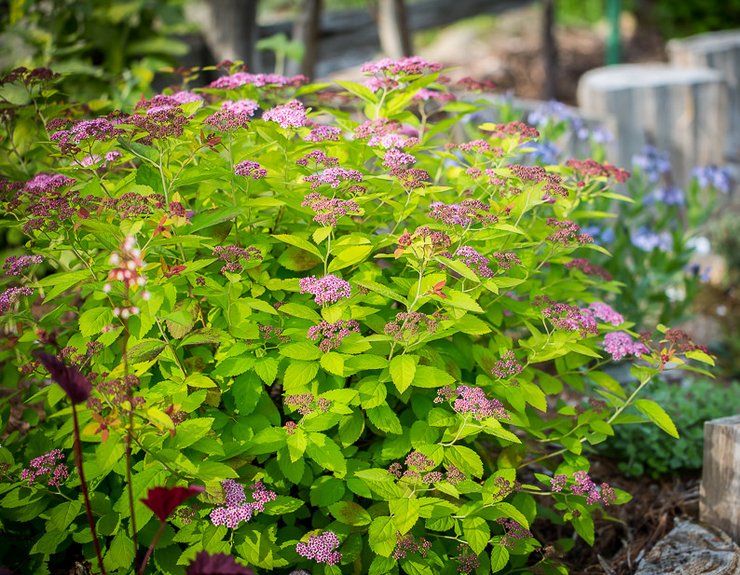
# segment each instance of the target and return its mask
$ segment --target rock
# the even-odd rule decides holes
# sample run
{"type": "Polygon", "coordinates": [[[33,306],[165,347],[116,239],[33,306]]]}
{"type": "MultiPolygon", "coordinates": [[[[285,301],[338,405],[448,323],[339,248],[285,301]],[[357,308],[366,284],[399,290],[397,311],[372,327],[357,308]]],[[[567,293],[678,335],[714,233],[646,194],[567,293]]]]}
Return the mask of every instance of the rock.
{"type": "Polygon", "coordinates": [[[740,575],[740,548],[721,530],[686,521],[677,523],[676,527],[657,543],[640,561],[635,575],[740,575]]]}

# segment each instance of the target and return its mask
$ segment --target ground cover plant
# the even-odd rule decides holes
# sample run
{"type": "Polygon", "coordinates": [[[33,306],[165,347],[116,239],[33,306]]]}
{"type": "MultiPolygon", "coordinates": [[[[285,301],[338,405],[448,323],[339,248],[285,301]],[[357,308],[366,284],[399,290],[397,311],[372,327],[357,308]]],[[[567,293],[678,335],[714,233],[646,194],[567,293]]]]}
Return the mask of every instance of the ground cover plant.
{"type": "Polygon", "coordinates": [[[366,84],[307,85],[303,78],[253,74],[233,67],[205,89],[176,89],[106,117],[91,118],[55,100],[48,71],[19,71],[3,81],[29,93],[29,104],[4,115],[3,227],[19,247],[4,261],[0,313],[4,386],[0,558],[7,568],[41,574],[88,561],[93,572],[232,573],[261,572],[407,574],[518,572],[567,573],[558,556],[573,542],[538,539],[538,524],[567,523],[588,543],[594,540],[593,516],[630,499],[606,478],[591,478],[583,446],[605,441],[619,424],[648,419],[674,437],[676,429],[662,406],[639,395],[665,369],[695,369],[687,360],[713,361],[681,331],[659,325],[653,334],[633,334],[632,324],[608,303],[620,287],[588,259],[605,251],[577,223],[608,216],[591,208],[597,198],[625,198],[612,189],[629,174],[610,165],[582,159],[544,168],[511,162],[539,133],[523,122],[477,124],[469,119],[489,103],[473,101],[480,84],[465,80],[453,97],[437,65],[411,58],[368,64],[366,84]],[[628,391],[602,369],[612,361],[631,361],[636,385],[628,391]]]}

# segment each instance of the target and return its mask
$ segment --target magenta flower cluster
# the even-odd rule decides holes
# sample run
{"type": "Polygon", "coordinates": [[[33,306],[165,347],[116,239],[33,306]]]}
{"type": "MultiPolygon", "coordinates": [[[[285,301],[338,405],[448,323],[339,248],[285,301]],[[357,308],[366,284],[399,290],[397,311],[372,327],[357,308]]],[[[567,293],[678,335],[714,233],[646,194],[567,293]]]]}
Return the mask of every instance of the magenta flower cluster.
{"type": "Polygon", "coordinates": [[[337,220],[341,217],[351,213],[359,213],[359,206],[352,200],[343,200],[336,198],[327,198],[316,192],[314,192],[307,195],[301,205],[305,207],[310,207],[316,214],[313,219],[317,223],[327,226],[336,226],[337,220]]]}
{"type": "Polygon", "coordinates": [[[496,520],[497,523],[503,526],[505,530],[505,534],[500,541],[501,545],[510,548],[514,546],[517,540],[522,540],[531,538],[533,535],[529,529],[525,528],[516,521],[514,520],[502,517],[496,520]]]}
{"type": "Polygon", "coordinates": [[[561,221],[554,218],[548,218],[547,225],[556,229],[546,239],[553,242],[568,245],[574,243],[578,243],[582,245],[594,242],[593,239],[589,234],[581,233],[580,227],[575,222],[568,220],[561,221]]]}
{"type": "Polygon", "coordinates": [[[603,346],[606,351],[611,354],[613,359],[616,361],[620,360],[629,355],[633,355],[638,356],[649,352],[648,348],[643,343],[636,341],[628,334],[624,332],[612,332],[605,335],[603,342],[603,346]]]}
{"type": "Polygon", "coordinates": [[[442,70],[442,65],[438,63],[431,63],[418,56],[411,56],[395,60],[389,58],[385,58],[373,63],[366,63],[360,68],[363,73],[375,74],[398,75],[402,74],[411,75],[419,75],[428,72],[436,72],[442,70]]]}
{"type": "Polygon", "coordinates": [[[482,224],[488,224],[495,223],[499,220],[495,215],[490,213],[490,206],[478,200],[465,200],[456,204],[447,204],[440,202],[433,202],[430,206],[429,217],[449,225],[457,225],[465,227],[470,225],[475,221],[482,224]]]}
{"type": "Polygon", "coordinates": [[[29,296],[34,293],[34,289],[29,287],[12,287],[7,289],[0,294],[0,315],[5,313],[10,310],[12,306],[16,303],[21,296],[29,296]]]}
{"type": "Polygon", "coordinates": [[[593,315],[589,309],[583,310],[575,306],[550,301],[548,307],[544,307],[541,312],[543,317],[547,319],[558,329],[574,332],[577,331],[584,337],[597,334],[598,330],[597,324],[593,315]]]}
{"type": "Polygon", "coordinates": [[[333,167],[338,165],[338,158],[329,156],[323,150],[314,150],[295,161],[297,165],[308,166],[309,162],[313,161],[317,166],[322,165],[329,167],[333,167]]]}
{"type": "Polygon", "coordinates": [[[501,359],[497,361],[495,366],[492,369],[492,374],[501,379],[507,379],[515,376],[522,372],[524,368],[522,364],[517,360],[516,356],[512,350],[506,350],[501,355],[501,359]]]}
{"type": "Polygon", "coordinates": [[[26,268],[34,264],[40,264],[43,260],[43,256],[39,255],[23,255],[19,256],[9,256],[3,265],[3,269],[8,276],[21,276],[26,268]]]}
{"type": "Polygon", "coordinates": [[[253,178],[251,179],[258,180],[267,176],[267,170],[262,167],[258,162],[248,161],[242,161],[234,166],[234,173],[239,176],[253,178]]]}
{"type": "Polygon", "coordinates": [[[488,266],[490,262],[489,258],[482,255],[473,248],[469,246],[462,246],[456,250],[455,257],[482,278],[492,278],[495,274],[488,266]]]}
{"type": "Polygon", "coordinates": [[[205,123],[220,131],[227,131],[234,130],[241,127],[246,127],[248,123],[259,107],[258,103],[253,100],[246,99],[235,101],[223,101],[221,109],[204,120],[205,123]]]}
{"type": "Polygon", "coordinates": [[[300,414],[304,416],[309,415],[317,410],[323,413],[327,411],[331,408],[332,402],[324,398],[316,398],[311,392],[302,394],[286,395],[284,401],[285,405],[292,407],[300,414]]]}
{"type": "MultiPolygon", "coordinates": [[[[616,500],[616,496],[612,487],[607,483],[603,483],[598,487],[585,471],[576,471],[573,475],[573,482],[570,486],[570,490],[573,495],[586,496],[586,502],[592,505],[601,501],[607,506],[616,500]]],[[[559,474],[550,479],[552,492],[560,492],[565,488],[568,483],[568,477],[564,474],[559,474]]]]}
{"type": "Polygon", "coordinates": [[[363,182],[363,174],[356,170],[337,167],[329,167],[318,173],[307,176],[303,179],[311,184],[310,188],[315,189],[322,185],[328,185],[333,188],[337,188],[345,181],[363,182]]]}
{"type": "Polygon", "coordinates": [[[246,85],[252,85],[257,87],[274,86],[290,86],[295,87],[299,86],[307,80],[306,76],[300,75],[289,77],[271,73],[267,74],[253,74],[246,72],[237,72],[231,75],[222,77],[209,84],[209,88],[224,89],[234,89],[246,85]]]}
{"type": "Polygon", "coordinates": [[[441,403],[447,401],[452,401],[453,410],[458,413],[464,415],[471,414],[477,421],[486,417],[493,417],[499,419],[506,419],[509,417],[502,404],[498,399],[487,399],[484,391],[480,388],[462,385],[454,389],[451,387],[445,387],[439,390],[437,396],[434,400],[435,403],[441,403]]]}
{"type": "Polygon", "coordinates": [[[213,526],[224,525],[229,528],[236,528],[243,522],[249,522],[256,513],[264,511],[264,507],[267,502],[274,501],[277,497],[276,493],[267,489],[262,482],[256,482],[250,488],[253,501],[247,503],[244,486],[228,478],[221,483],[225,494],[225,505],[213,509],[209,515],[213,526]]]}
{"type": "Polygon", "coordinates": [[[333,126],[315,125],[311,130],[304,138],[305,141],[314,142],[333,141],[337,141],[340,139],[341,129],[333,126]]]}
{"type": "Polygon", "coordinates": [[[596,318],[607,323],[617,326],[625,322],[622,315],[617,312],[607,304],[599,302],[591,303],[588,309],[596,318]]]}
{"type": "Polygon", "coordinates": [[[385,153],[382,165],[392,170],[414,164],[418,160],[412,155],[406,153],[395,147],[387,150],[385,153]]]}
{"type": "Polygon", "coordinates": [[[235,273],[241,273],[243,269],[242,264],[240,260],[248,261],[262,258],[261,252],[256,248],[252,246],[246,248],[242,248],[238,246],[230,245],[232,246],[218,246],[214,248],[213,255],[226,264],[219,270],[223,276],[226,272],[235,273]]]}
{"type": "Polygon", "coordinates": [[[307,117],[305,108],[301,102],[297,100],[293,100],[283,105],[279,105],[263,113],[262,118],[265,120],[276,122],[283,128],[295,127],[296,128],[306,126],[309,121],[307,117]]]}
{"type": "Polygon", "coordinates": [[[305,543],[301,542],[296,545],[296,550],[298,554],[308,559],[314,560],[318,563],[323,563],[327,565],[337,565],[341,560],[341,553],[335,550],[339,547],[340,542],[336,534],[331,531],[325,531],[320,535],[311,535],[305,543]]]}
{"type": "Polygon", "coordinates": [[[59,449],[54,449],[46,454],[32,459],[29,464],[29,468],[23,469],[21,473],[21,480],[27,481],[29,486],[33,484],[40,476],[48,476],[47,485],[51,487],[59,487],[69,476],[69,470],[66,464],[63,463],[65,456],[59,449]]]}
{"type": "Polygon", "coordinates": [[[431,542],[422,537],[417,541],[411,533],[403,535],[397,532],[396,535],[397,541],[394,550],[391,555],[393,559],[398,560],[405,558],[412,553],[419,552],[422,557],[426,559],[428,552],[432,546],[431,542]]]}
{"type": "Polygon", "coordinates": [[[308,338],[314,341],[321,340],[319,344],[319,349],[324,352],[330,351],[339,347],[342,341],[352,333],[360,333],[359,323],[354,320],[340,320],[333,323],[322,321],[319,324],[308,329],[308,338]]]}
{"type": "Polygon", "coordinates": [[[313,276],[302,278],[299,281],[300,293],[308,293],[314,296],[314,300],[317,305],[322,305],[334,303],[342,299],[351,297],[351,287],[348,282],[330,274],[320,278],[313,276]]]}

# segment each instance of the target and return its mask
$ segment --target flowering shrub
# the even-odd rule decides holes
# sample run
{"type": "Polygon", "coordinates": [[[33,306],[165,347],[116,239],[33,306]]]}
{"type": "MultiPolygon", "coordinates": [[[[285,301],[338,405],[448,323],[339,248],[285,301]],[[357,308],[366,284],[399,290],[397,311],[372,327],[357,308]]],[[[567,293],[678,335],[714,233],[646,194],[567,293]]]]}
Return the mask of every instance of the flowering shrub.
{"type": "Polygon", "coordinates": [[[0,323],[9,345],[2,346],[3,381],[40,412],[35,425],[8,429],[0,452],[4,465],[0,512],[6,531],[6,563],[27,573],[70,556],[101,562],[100,571],[129,573],[134,565],[167,573],[204,573],[222,564],[236,573],[252,569],[324,573],[436,573],[520,571],[528,565],[561,573],[567,572],[540,534],[547,521],[567,521],[585,541],[594,541],[593,514],[630,496],[590,476],[584,446],[604,441],[639,411],[672,436],[676,429],[661,406],[637,396],[657,373],[692,360],[713,361],[686,336],[669,329],[656,338],[631,332],[632,323],[607,303],[619,285],[612,279],[587,277],[590,255],[602,251],[578,223],[625,173],[607,165],[526,166],[511,161],[538,133],[523,123],[473,125],[465,119],[488,104],[452,98],[435,65],[415,59],[369,65],[369,85],[341,82],[342,93],[304,80],[235,72],[198,91],[164,94],[102,119],[44,115],[46,135],[19,153],[14,179],[2,180],[3,225],[23,237],[23,248],[6,261],[0,323]],[[605,363],[629,357],[637,384],[630,395],[601,369],[605,363]],[[584,398],[583,405],[564,400],[566,386],[584,398]],[[78,472],[63,470],[73,447],[78,472]]]}

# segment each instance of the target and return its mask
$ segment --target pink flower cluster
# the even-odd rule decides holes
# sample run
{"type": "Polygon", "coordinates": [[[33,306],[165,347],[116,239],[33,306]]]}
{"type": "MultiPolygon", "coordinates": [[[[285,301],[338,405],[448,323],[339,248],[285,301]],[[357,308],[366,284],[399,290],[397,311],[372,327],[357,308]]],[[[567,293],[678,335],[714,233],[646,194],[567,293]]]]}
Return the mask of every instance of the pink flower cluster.
{"type": "Polygon", "coordinates": [[[327,198],[316,192],[307,195],[301,205],[306,207],[310,207],[316,214],[313,219],[317,223],[328,226],[336,226],[337,220],[349,213],[359,213],[359,206],[352,200],[343,200],[336,198],[327,198]]]}
{"type": "Polygon", "coordinates": [[[34,264],[40,264],[43,260],[43,256],[39,255],[22,255],[20,256],[9,256],[4,262],[3,269],[7,275],[14,276],[20,276],[26,268],[34,264]]]}
{"type": "Polygon", "coordinates": [[[507,379],[515,376],[522,372],[524,368],[522,364],[518,362],[517,358],[512,350],[506,350],[501,355],[501,359],[497,361],[495,366],[492,369],[492,374],[501,379],[507,379]]]}
{"type": "Polygon", "coordinates": [[[327,412],[331,407],[332,402],[324,398],[316,399],[312,393],[305,393],[305,394],[287,395],[284,400],[285,405],[295,408],[299,414],[306,416],[316,411],[327,412]]]}
{"type": "Polygon", "coordinates": [[[436,72],[442,70],[442,64],[436,63],[431,63],[418,56],[411,56],[395,60],[388,58],[381,59],[377,62],[364,64],[361,68],[362,73],[392,75],[420,75],[429,72],[436,72]]]}
{"type": "Polygon", "coordinates": [[[48,475],[47,485],[51,487],[59,487],[69,476],[69,471],[67,465],[63,463],[65,456],[59,449],[54,449],[46,454],[32,459],[29,464],[29,468],[21,470],[21,480],[27,481],[29,486],[33,484],[39,477],[48,475]]]}
{"type": "Polygon", "coordinates": [[[271,73],[267,74],[253,74],[246,72],[237,72],[231,75],[222,77],[209,84],[208,88],[225,89],[234,89],[244,85],[253,85],[257,87],[274,86],[288,86],[297,87],[307,81],[306,77],[302,75],[297,75],[289,77],[271,73]]]}
{"type": "Polygon", "coordinates": [[[261,117],[265,120],[277,122],[283,128],[306,126],[309,121],[307,117],[305,108],[301,102],[297,100],[293,100],[283,105],[279,105],[265,112],[261,117]]]}
{"type": "Polygon", "coordinates": [[[0,294],[0,314],[6,313],[18,300],[22,296],[29,296],[34,293],[34,289],[29,287],[12,287],[7,289],[0,294]]]}
{"type": "Polygon", "coordinates": [[[74,184],[76,180],[59,174],[53,174],[39,173],[32,178],[25,184],[23,189],[32,196],[36,197],[54,192],[60,188],[74,184]]]}
{"type": "Polygon", "coordinates": [[[489,224],[496,223],[499,219],[494,215],[489,212],[490,206],[478,200],[468,199],[456,204],[447,204],[440,202],[433,202],[430,207],[429,217],[443,222],[449,225],[469,226],[474,221],[483,224],[489,224]]]}
{"type": "Polygon", "coordinates": [[[242,127],[246,127],[249,121],[259,107],[259,104],[253,100],[246,99],[235,101],[223,101],[221,109],[204,120],[205,123],[220,131],[230,131],[242,127]]]}
{"type": "Polygon", "coordinates": [[[351,287],[349,283],[333,275],[329,274],[321,278],[317,278],[313,276],[302,278],[299,281],[300,293],[308,293],[314,296],[314,300],[317,305],[322,305],[335,303],[341,299],[351,297],[351,287]]]}
{"type": "Polygon", "coordinates": [[[395,534],[397,539],[395,548],[391,556],[395,560],[406,558],[408,554],[419,552],[423,558],[426,558],[429,550],[432,546],[431,542],[422,537],[417,541],[411,533],[402,536],[399,531],[395,534]]]}
{"type": "Polygon", "coordinates": [[[506,419],[509,417],[500,401],[496,399],[488,399],[481,388],[473,387],[462,385],[454,389],[450,387],[445,387],[439,390],[434,402],[438,403],[453,401],[452,406],[454,411],[462,415],[471,414],[477,421],[486,417],[494,417],[500,419],[506,419]]]}
{"type": "Polygon", "coordinates": [[[250,488],[253,501],[245,503],[246,499],[244,486],[228,478],[221,483],[225,493],[225,505],[211,510],[210,517],[213,526],[224,525],[229,528],[236,528],[243,522],[248,522],[256,513],[264,511],[265,504],[278,498],[276,493],[267,489],[262,482],[255,482],[250,488]]]}
{"type": "MultiPolygon", "coordinates": [[[[586,496],[586,502],[589,504],[594,504],[600,501],[608,505],[616,500],[616,496],[612,487],[607,483],[603,483],[598,487],[585,471],[576,471],[573,475],[573,479],[574,483],[570,485],[570,490],[573,495],[586,496]]],[[[561,492],[568,482],[568,477],[564,474],[559,474],[550,479],[552,492],[561,492]]]]}
{"type": "Polygon", "coordinates": [[[549,319],[556,328],[573,332],[577,331],[584,337],[597,334],[598,330],[597,324],[591,310],[582,310],[576,306],[554,302],[546,298],[541,298],[535,303],[543,302],[549,307],[544,307],[541,312],[543,317],[549,319]]]}
{"type": "Polygon", "coordinates": [[[340,320],[333,323],[322,321],[319,324],[308,329],[308,338],[314,341],[321,340],[319,344],[319,349],[324,352],[330,351],[339,347],[342,341],[352,333],[360,333],[360,328],[358,322],[354,320],[340,320]]]}
{"type": "Polygon", "coordinates": [[[389,336],[393,337],[396,341],[402,342],[415,337],[420,333],[422,326],[430,333],[435,332],[438,326],[437,319],[420,312],[399,312],[396,316],[394,321],[388,322],[384,327],[384,333],[389,336]]]}
{"type": "Polygon", "coordinates": [[[611,281],[613,278],[609,272],[602,267],[591,263],[590,261],[584,258],[576,258],[565,264],[565,269],[578,269],[588,275],[595,275],[607,281],[611,281]]]}
{"type": "Polygon", "coordinates": [[[256,248],[252,246],[246,248],[242,248],[238,246],[230,245],[232,246],[218,246],[214,248],[213,255],[226,264],[219,270],[223,276],[226,272],[235,273],[241,273],[243,269],[240,260],[248,261],[262,258],[261,252],[256,248]]]}
{"type": "Polygon", "coordinates": [[[624,332],[612,332],[605,335],[602,345],[607,352],[611,354],[613,359],[617,361],[622,359],[628,355],[633,355],[637,356],[648,353],[648,349],[643,343],[636,341],[628,334],[624,332]]]}
{"type": "Polygon", "coordinates": [[[456,250],[455,257],[482,278],[492,278],[495,274],[488,266],[490,262],[489,258],[481,255],[473,248],[469,246],[462,246],[456,250]]]}
{"type": "Polygon", "coordinates": [[[306,166],[312,161],[318,166],[320,165],[324,165],[328,167],[333,167],[338,165],[338,158],[329,156],[323,150],[313,150],[301,158],[296,160],[296,164],[306,166]]]}
{"type": "Polygon", "coordinates": [[[329,167],[318,173],[307,176],[303,179],[311,184],[310,188],[315,189],[323,184],[328,185],[333,188],[337,188],[345,181],[363,182],[363,174],[356,170],[337,167],[329,167]]]}
{"type": "Polygon", "coordinates": [[[617,326],[625,322],[623,316],[614,310],[607,304],[599,302],[595,302],[590,305],[588,309],[596,318],[607,323],[617,326]]]}
{"type": "Polygon", "coordinates": [[[589,235],[580,232],[580,228],[574,221],[566,220],[560,221],[554,218],[547,218],[547,225],[557,229],[545,238],[550,241],[567,245],[575,242],[582,244],[593,243],[593,238],[589,235]]]}
{"type": "Polygon", "coordinates": [[[170,95],[158,94],[148,100],[142,99],[136,105],[136,109],[146,109],[148,113],[156,113],[168,108],[173,108],[186,103],[204,101],[200,95],[187,91],[181,91],[170,95]]]}
{"type": "Polygon", "coordinates": [[[460,573],[469,573],[480,567],[480,561],[477,555],[465,544],[459,544],[458,549],[459,555],[454,558],[458,563],[457,571],[460,573]]]}
{"type": "Polygon", "coordinates": [[[333,126],[317,125],[304,137],[304,141],[314,142],[333,141],[337,141],[340,139],[341,129],[333,126]]]}
{"type": "Polygon", "coordinates": [[[413,155],[402,152],[399,148],[390,148],[385,153],[382,165],[392,170],[414,164],[417,160],[413,155]]]}
{"type": "Polygon", "coordinates": [[[339,547],[340,542],[336,534],[330,531],[325,531],[320,535],[315,535],[309,536],[308,540],[304,543],[298,543],[296,546],[297,553],[305,558],[329,565],[337,565],[341,560],[341,553],[335,550],[339,547]]]}
{"type": "Polygon", "coordinates": [[[503,546],[509,548],[514,547],[516,540],[530,539],[533,536],[530,530],[525,528],[516,521],[511,519],[503,518],[503,517],[496,520],[497,523],[503,526],[505,530],[505,534],[500,541],[503,546]]]}
{"type": "Polygon", "coordinates": [[[378,146],[386,149],[393,148],[403,148],[412,147],[419,143],[418,138],[407,133],[402,133],[403,129],[402,125],[397,121],[384,118],[378,118],[366,121],[355,128],[354,134],[357,139],[367,139],[369,146],[374,147],[378,146]]]}
{"type": "Polygon", "coordinates": [[[54,132],[49,138],[58,143],[63,153],[70,153],[74,152],[78,149],[76,145],[85,140],[91,139],[101,141],[106,141],[114,138],[123,133],[121,129],[117,128],[113,122],[106,118],[98,118],[73,122],[70,128],[54,132]]]}
{"type": "MultiPolygon", "coordinates": [[[[113,281],[123,282],[127,295],[130,289],[145,286],[147,282],[146,276],[141,271],[145,266],[141,250],[135,247],[136,243],[134,236],[127,236],[119,252],[113,252],[108,260],[114,267],[109,271],[108,281],[103,287],[104,293],[110,293],[113,281]]],[[[116,307],[113,311],[114,315],[126,318],[139,313],[139,308],[134,306],[116,307]]],[[[144,299],[148,299],[149,293],[145,291],[143,295],[144,299]]]]}
{"type": "Polygon", "coordinates": [[[263,168],[258,162],[248,161],[242,161],[234,166],[234,170],[235,174],[244,177],[249,177],[255,180],[259,180],[267,176],[267,170],[263,168]]]}

